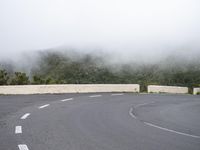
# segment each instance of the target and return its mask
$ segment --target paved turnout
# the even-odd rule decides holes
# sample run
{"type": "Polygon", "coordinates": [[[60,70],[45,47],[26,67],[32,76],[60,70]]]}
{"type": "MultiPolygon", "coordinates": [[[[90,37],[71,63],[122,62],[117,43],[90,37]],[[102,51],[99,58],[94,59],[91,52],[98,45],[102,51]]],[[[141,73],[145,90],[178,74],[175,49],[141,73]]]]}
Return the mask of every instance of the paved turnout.
{"type": "Polygon", "coordinates": [[[99,93],[97,94],[79,94],[43,95],[9,96],[0,96],[0,149],[3,150],[157,150],[200,150],[200,97],[189,95],[160,95],[152,94],[148,95],[144,94],[110,93],[99,93]]]}

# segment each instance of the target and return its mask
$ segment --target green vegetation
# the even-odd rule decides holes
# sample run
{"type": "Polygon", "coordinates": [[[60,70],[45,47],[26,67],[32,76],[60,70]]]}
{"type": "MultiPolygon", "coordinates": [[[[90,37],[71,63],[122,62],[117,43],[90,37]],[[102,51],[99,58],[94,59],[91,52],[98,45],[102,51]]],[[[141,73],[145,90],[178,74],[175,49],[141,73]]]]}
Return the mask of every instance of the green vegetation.
{"type": "Polygon", "coordinates": [[[29,84],[30,80],[29,82],[29,77],[25,74],[27,73],[15,72],[14,76],[11,78],[11,80],[10,84],[13,85],[24,85],[29,84]]]}
{"type": "Polygon", "coordinates": [[[40,57],[37,64],[32,68],[28,78],[27,73],[17,72],[8,74],[5,69],[0,69],[0,85],[6,85],[13,84],[11,85],[34,84],[121,84],[141,84],[141,91],[146,91],[147,85],[153,84],[154,85],[170,85],[193,87],[199,86],[200,80],[200,63],[187,63],[179,65],[169,60],[152,65],[128,64],[113,66],[115,65],[106,65],[103,58],[95,56],[88,55],[80,56],[79,55],[77,59],[73,59],[60,53],[53,52],[43,53],[40,57]]]}
{"type": "Polygon", "coordinates": [[[0,85],[7,85],[8,83],[9,77],[6,71],[7,70],[0,70],[0,85]]]}
{"type": "Polygon", "coordinates": [[[30,83],[29,78],[26,74],[26,73],[19,72],[15,72],[14,75],[9,76],[7,72],[5,71],[7,70],[0,70],[0,85],[25,85],[30,83]]]}

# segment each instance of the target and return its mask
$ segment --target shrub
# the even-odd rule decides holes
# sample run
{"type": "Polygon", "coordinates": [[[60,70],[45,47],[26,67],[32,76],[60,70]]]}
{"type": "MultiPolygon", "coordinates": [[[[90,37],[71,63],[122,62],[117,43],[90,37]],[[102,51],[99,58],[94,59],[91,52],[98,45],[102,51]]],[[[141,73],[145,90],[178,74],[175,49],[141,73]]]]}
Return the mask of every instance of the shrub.
{"type": "Polygon", "coordinates": [[[5,71],[7,70],[0,70],[0,85],[7,85],[8,83],[9,77],[7,72],[5,71]]]}
{"type": "Polygon", "coordinates": [[[15,72],[14,77],[11,79],[11,83],[9,84],[16,85],[25,85],[30,83],[29,78],[26,74],[26,73],[19,72],[15,72]]]}
{"type": "Polygon", "coordinates": [[[36,75],[34,75],[33,78],[32,84],[45,84],[45,80],[41,78],[43,77],[36,75]]]}

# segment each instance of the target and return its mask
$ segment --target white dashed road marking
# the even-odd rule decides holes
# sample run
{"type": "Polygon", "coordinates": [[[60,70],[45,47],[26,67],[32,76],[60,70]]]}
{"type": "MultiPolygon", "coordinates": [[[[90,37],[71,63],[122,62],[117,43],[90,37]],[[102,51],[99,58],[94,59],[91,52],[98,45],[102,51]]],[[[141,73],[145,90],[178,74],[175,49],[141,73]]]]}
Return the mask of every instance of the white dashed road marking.
{"type": "Polygon", "coordinates": [[[60,100],[63,102],[73,100],[73,98],[69,98],[67,99],[60,100]]]}
{"type": "Polygon", "coordinates": [[[133,113],[133,108],[130,108],[129,113],[129,115],[135,119],[137,119],[137,118],[133,113]]]}
{"type": "Polygon", "coordinates": [[[22,126],[16,126],[15,129],[15,134],[19,134],[22,133],[22,126]]]}
{"type": "Polygon", "coordinates": [[[88,97],[94,98],[92,97],[101,97],[103,95],[92,95],[88,97]]]}
{"type": "Polygon", "coordinates": [[[23,120],[27,118],[30,114],[31,113],[27,113],[25,114],[20,118],[23,120]]]}
{"type": "Polygon", "coordinates": [[[122,93],[119,93],[115,94],[111,94],[111,96],[121,96],[125,94],[122,93]]]}
{"type": "Polygon", "coordinates": [[[200,136],[198,136],[194,135],[181,132],[176,131],[171,129],[169,129],[155,125],[147,122],[144,122],[146,125],[157,128],[163,130],[174,133],[181,135],[188,136],[189,137],[198,138],[199,140],[200,136]]]}
{"type": "Polygon", "coordinates": [[[135,108],[147,105],[154,103],[156,103],[154,101],[152,102],[144,103],[136,105],[134,108],[135,108]]]}
{"type": "Polygon", "coordinates": [[[49,105],[51,104],[47,104],[43,105],[38,107],[40,109],[50,106],[49,105]]]}
{"type": "Polygon", "coordinates": [[[21,145],[18,145],[19,150],[29,150],[27,146],[28,145],[23,144],[19,144],[21,145]]]}

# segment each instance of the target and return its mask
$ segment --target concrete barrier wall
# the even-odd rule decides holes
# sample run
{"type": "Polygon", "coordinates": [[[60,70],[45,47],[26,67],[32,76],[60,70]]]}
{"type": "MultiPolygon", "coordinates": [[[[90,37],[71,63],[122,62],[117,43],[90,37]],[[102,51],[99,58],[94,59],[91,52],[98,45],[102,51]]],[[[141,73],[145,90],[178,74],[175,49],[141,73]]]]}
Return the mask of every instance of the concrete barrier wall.
{"type": "Polygon", "coordinates": [[[200,93],[200,88],[194,88],[193,90],[193,94],[196,95],[200,93]]]}
{"type": "Polygon", "coordinates": [[[64,84],[60,85],[26,85],[8,86],[0,86],[0,94],[40,94],[51,93],[49,94],[58,93],[80,93],[107,92],[140,92],[140,86],[137,84],[64,84]]]}
{"type": "Polygon", "coordinates": [[[187,94],[189,91],[190,90],[186,87],[169,86],[161,86],[153,85],[149,85],[148,88],[148,93],[167,93],[182,94],[187,94]]]}

